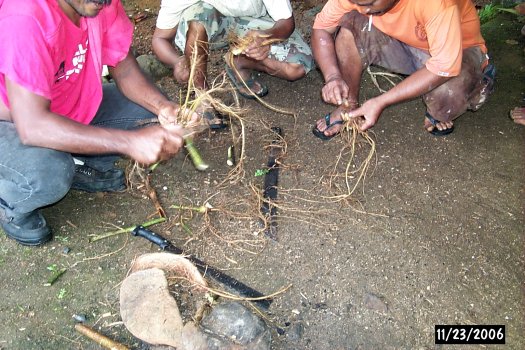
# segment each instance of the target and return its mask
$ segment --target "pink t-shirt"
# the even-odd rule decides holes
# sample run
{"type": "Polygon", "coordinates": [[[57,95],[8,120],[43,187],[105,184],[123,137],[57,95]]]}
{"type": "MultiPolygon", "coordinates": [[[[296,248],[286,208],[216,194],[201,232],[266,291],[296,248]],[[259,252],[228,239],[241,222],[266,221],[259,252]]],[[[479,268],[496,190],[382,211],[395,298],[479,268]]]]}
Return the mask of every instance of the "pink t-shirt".
{"type": "Polygon", "coordinates": [[[103,65],[116,66],[127,54],[131,44],[133,28],[119,0],[113,0],[111,5],[106,7],[94,18],[81,18],[80,27],[75,26],[66,16],[60,8],[56,0],[0,0],[0,98],[5,105],[10,108],[6,90],[5,77],[50,101],[50,111],[88,125],[98,110],[102,97],[101,71],[103,65]]]}

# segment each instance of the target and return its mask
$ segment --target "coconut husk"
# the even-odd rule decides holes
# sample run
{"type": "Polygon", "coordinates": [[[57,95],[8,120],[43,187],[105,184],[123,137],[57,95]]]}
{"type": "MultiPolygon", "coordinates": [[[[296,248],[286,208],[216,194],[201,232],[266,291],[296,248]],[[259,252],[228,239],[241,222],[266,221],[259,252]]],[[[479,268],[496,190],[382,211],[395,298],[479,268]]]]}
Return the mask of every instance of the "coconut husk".
{"type": "Polygon", "coordinates": [[[131,273],[142,270],[157,268],[163,270],[166,274],[167,278],[177,277],[179,276],[184,278],[195,286],[193,287],[198,291],[206,291],[206,289],[201,287],[208,287],[206,282],[196,267],[187,259],[180,255],[164,252],[160,252],[158,253],[150,253],[139,256],[133,263],[131,269],[131,273]]]}
{"type": "Polygon", "coordinates": [[[130,332],[136,337],[148,343],[156,345],[169,345],[179,349],[181,343],[182,330],[184,325],[176,302],[170,294],[168,289],[168,285],[165,274],[161,269],[153,268],[135,272],[131,274],[123,281],[120,291],[120,311],[123,323],[130,332]]]}
{"type": "Polygon", "coordinates": [[[206,282],[195,266],[188,260],[182,256],[174,254],[161,252],[141,255],[134,261],[129,275],[122,283],[120,291],[120,309],[122,320],[127,329],[136,337],[148,343],[156,345],[167,345],[181,349],[185,349],[188,342],[185,338],[191,333],[193,339],[194,349],[202,348],[201,346],[195,347],[195,343],[205,344],[205,340],[200,337],[196,337],[193,324],[189,321],[185,327],[176,301],[169,292],[168,278],[181,277],[190,283],[190,287],[195,291],[205,291],[206,282]]]}

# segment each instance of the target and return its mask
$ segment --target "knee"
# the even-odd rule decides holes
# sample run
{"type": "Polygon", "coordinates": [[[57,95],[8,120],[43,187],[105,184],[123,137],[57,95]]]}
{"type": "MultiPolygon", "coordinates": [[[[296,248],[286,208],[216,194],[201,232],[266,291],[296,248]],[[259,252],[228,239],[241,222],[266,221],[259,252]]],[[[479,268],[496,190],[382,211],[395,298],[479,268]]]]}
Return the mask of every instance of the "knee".
{"type": "Polygon", "coordinates": [[[355,38],[353,32],[348,28],[341,27],[335,39],[335,44],[336,52],[338,52],[342,49],[347,49],[349,45],[349,43],[354,43],[355,46],[355,38]]]}
{"type": "Polygon", "coordinates": [[[31,175],[32,179],[31,187],[33,192],[39,196],[47,197],[50,204],[56,202],[65,196],[69,190],[73,181],[75,166],[71,155],[67,153],[51,151],[44,161],[39,162],[35,166],[33,174],[31,175]]]}
{"type": "Polygon", "coordinates": [[[306,72],[306,71],[305,67],[301,64],[297,63],[291,63],[286,66],[285,72],[286,70],[286,79],[290,81],[294,81],[299,79],[305,76],[306,72]]]}
{"type": "Polygon", "coordinates": [[[192,35],[196,36],[196,38],[200,40],[205,39],[207,40],[207,34],[205,26],[201,23],[197,21],[193,20],[193,21],[188,22],[188,33],[187,35],[188,37],[192,35]]]}

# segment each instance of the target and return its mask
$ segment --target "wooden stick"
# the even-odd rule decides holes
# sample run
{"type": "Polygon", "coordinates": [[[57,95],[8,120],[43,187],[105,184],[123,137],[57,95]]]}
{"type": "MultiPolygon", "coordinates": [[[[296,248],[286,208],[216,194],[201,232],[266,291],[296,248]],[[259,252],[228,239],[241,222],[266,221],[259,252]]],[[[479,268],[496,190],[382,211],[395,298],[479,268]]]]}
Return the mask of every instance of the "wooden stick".
{"type": "Polygon", "coordinates": [[[129,348],[122,344],[112,340],[89,327],[80,323],[75,324],[75,329],[80,333],[94,341],[98,344],[102,346],[107,349],[114,350],[129,350],[129,348]]]}

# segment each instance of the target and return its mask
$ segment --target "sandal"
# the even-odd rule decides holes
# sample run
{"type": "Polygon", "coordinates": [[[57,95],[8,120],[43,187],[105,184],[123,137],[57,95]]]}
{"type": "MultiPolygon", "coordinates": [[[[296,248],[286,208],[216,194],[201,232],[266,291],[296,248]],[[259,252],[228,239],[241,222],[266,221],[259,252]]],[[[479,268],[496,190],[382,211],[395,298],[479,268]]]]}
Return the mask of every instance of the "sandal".
{"type": "Polygon", "coordinates": [[[331,116],[330,112],[324,116],[324,119],[326,124],[326,128],[322,131],[321,131],[315,126],[313,127],[312,132],[315,136],[323,140],[329,140],[333,138],[335,136],[339,134],[340,133],[336,133],[332,135],[328,136],[324,134],[324,130],[325,131],[336,125],[341,125],[343,124],[343,120],[336,120],[332,122],[330,122],[331,116]]]}
{"type": "Polygon", "coordinates": [[[435,127],[430,131],[426,130],[431,134],[435,136],[444,136],[449,134],[453,132],[454,130],[454,125],[450,128],[442,130],[439,130],[436,126],[440,121],[434,118],[427,112],[426,111],[425,116],[425,118],[435,127]]]}
{"type": "Polygon", "coordinates": [[[218,114],[215,110],[207,110],[202,113],[203,117],[211,130],[221,130],[226,128],[229,126],[218,114]]]}
{"type": "Polygon", "coordinates": [[[486,91],[487,96],[491,94],[494,90],[494,85],[496,77],[496,69],[494,65],[493,64],[489,64],[484,68],[483,73],[483,81],[486,87],[485,89],[486,91]]]}
{"type": "Polygon", "coordinates": [[[269,93],[267,86],[258,81],[254,79],[253,75],[251,75],[250,79],[244,81],[245,84],[237,78],[237,76],[233,69],[226,63],[225,66],[225,71],[237,90],[239,94],[245,98],[250,99],[256,99],[255,95],[260,98],[265,96],[269,93]],[[247,94],[248,93],[241,92],[241,89],[246,89],[246,85],[251,93],[247,94]],[[260,87],[260,91],[256,92],[254,90],[258,84],[260,87]]]}

